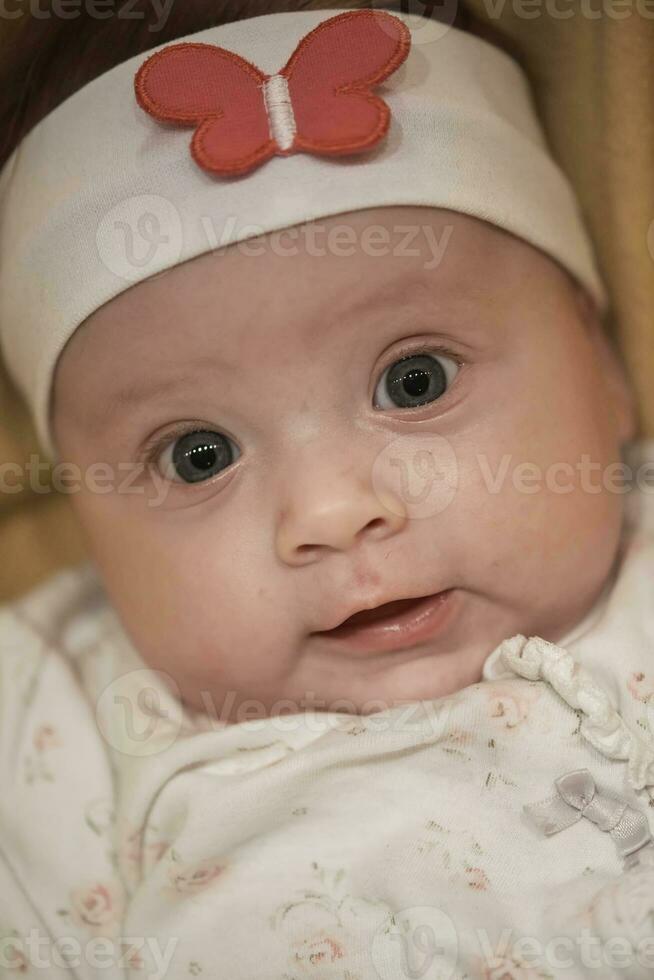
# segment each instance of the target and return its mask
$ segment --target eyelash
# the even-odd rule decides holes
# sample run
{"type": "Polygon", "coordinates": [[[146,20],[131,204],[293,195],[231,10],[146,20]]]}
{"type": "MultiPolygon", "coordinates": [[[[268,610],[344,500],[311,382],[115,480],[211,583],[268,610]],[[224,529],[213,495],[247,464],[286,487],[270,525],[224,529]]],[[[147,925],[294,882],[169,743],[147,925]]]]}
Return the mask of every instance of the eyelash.
{"type": "Polygon", "coordinates": [[[147,467],[154,467],[158,458],[161,453],[171,442],[175,442],[178,438],[200,429],[208,429],[207,423],[195,422],[197,423],[184,423],[173,429],[166,432],[162,435],[154,437],[148,440],[144,445],[141,454],[142,463],[147,467]]]}
{"type": "MultiPolygon", "coordinates": [[[[207,428],[207,424],[199,421],[194,423],[184,423],[162,435],[151,438],[144,445],[141,454],[142,463],[147,467],[154,466],[160,454],[170,443],[175,441],[179,438],[201,428],[207,428]]],[[[461,357],[443,346],[438,344],[408,345],[395,350],[380,372],[379,377],[391,366],[398,361],[408,357],[423,354],[438,354],[452,359],[460,368],[464,363],[461,357]]],[[[410,412],[412,409],[402,409],[403,412],[410,412]]]]}
{"type": "Polygon", "coordinates": [[[394,350],[391,356],[381,369],[380,376],[392,365],[398,361],[410,356],[416,356],[422,354],[437,354],[451,359],[456,362],[460,368],[464,362],[461,357],[442,345],[424,343],[416,346],[409,344],[394,350]]]}

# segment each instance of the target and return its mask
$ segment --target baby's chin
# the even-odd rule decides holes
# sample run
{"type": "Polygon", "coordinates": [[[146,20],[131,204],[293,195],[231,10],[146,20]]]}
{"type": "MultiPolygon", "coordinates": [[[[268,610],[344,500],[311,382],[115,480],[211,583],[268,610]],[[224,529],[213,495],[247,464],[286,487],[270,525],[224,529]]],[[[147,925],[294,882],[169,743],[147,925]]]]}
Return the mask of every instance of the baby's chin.
{"type": "Polygon", "coordinates": [[[333,713],[366,716],[394,709],[409,702],[432,701],[448,698],[482,681],[484,664],[503,641],[517,634],[541,636],[553,643],[587,608],[574,609],[545,603],[537,613],[517,610],[513,604],[478,592],[456,588],[451,615],[419,643],[396,649],[377,649],[369,634],[358,646],[350,636],[311,634],[298,641],[297,650],[289,656],[288,639],[279,642],[287,655],[275,668],[274,643],[254,656],[251,644],[248,661],[222,663],[223,672],[219,682],[209,665],[203,677],[171,669],[183,702],[197,717],[207,713],[221,725],[310,712],[333,713]]]}
{"type": "Polygon", "coordinates": [[[483,664],[496,645],[480,644],[477,648],[430,651],[426,649],[412,659],[401,662],[390,661],[373,676],[367,679],[359,678],[352,682],[348,695],[342,700],[351,702],[353,714],[367,715],[390,709],[411,701],[436,700],[448,697],[482,680],[483,664]]]}
{"type": "Polygon", "coordinates": [[[305,664],[300,683],[304,686],[323,691],[323,709],[365,715],[393,708],[409,701],[435,700],[447,697],[483,680],[484,663],[505,639],[523,632],[531,626],[516,610],[497,600],[463,589],[456,589],[452,616],[445,622],[443,630],[412,647],[385,652],[348,650],[323,644],[305,664]]]}
{"type": "MultiPolygon", "coordinates": [[[[314,712],[366,716],[393,709],[410,702],[433,701],[450,696],[481,680],[483,664],[496,644],[481,644],[476,648],[463,649],[455,648],[449,651],[424,649],[404,652],[395,659],[390,654],[376,661],[368,660],[363,671],[361,664],[340,665],[338,675],[322,686],[317,677],[305,686],[262,692],[243,690],[238,695],[230,698],[220,696],[216,702],[217,710],[210,709],[207,715],[220,719],[219,724],[234,724],[246,721],[314,712]]],[[[185,706],[201,725],[208,705],[215,697],[196,697],[192,688],[180,684],[180,694],[185,706]]]]}
{"type": "MultiPolygon", "coordinates": [[[[358,649],[339,639],[335,641],[311,635],[300,643],[295,655],[280,666],[279,672],[268,670],[266,677],[254,668],[258,658],[253,657],[238,675],[223,673],[219,691],[208,673],[201,682],[174,671],[182,702],[195,713],[209,712],[229,724],[284,715],[325,712],[365,716],[393,709],[408,702],[431,701],[449,697],[481,681],[484,663],[503,640],[518,633],[534,633],[520,616],[500,602],[461,590],[457,599],[457,615],[451,617],[445,630],[415,645],[395,650],[358,649]]],[[[270,668],[272,652],[269,648],[258,661],[270,668]]]]}

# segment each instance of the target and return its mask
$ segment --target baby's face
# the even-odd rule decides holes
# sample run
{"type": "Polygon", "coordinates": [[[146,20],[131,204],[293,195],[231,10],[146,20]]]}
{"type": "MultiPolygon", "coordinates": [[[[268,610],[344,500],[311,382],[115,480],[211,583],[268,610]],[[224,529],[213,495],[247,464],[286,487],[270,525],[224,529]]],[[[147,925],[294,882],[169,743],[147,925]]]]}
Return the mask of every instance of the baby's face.
{"type": "Polygon", "coordinates": [[[444,210],[396,207],[337,216],[314,226],[314,236],[296,231],[204,255],[127,290],[95,313],[73,336],[59,362],[54,388],[54,431],[61,458],[85,468],[102,461],[117,474],[110,492],[81,491],[70,495],[114,606],[145,662],[173,677],[186,703],[230,720],[309,708],[369,713],[402,701],[437,698],[479,680],[483,661],[502,639],[519,632],[557,640],[589,610],[611,571],[617,552],[624,496],[602,483],[633,428],[630,398],[619,368],[577,289],[555,263],[525,243],[475,218],[444,210]],[[359,609],[448,590],[444,605],[418,632],[387,627],[352,636],[322,633],[359,609]],[[410,243],[401,228],[417,229],[410,243]]]}

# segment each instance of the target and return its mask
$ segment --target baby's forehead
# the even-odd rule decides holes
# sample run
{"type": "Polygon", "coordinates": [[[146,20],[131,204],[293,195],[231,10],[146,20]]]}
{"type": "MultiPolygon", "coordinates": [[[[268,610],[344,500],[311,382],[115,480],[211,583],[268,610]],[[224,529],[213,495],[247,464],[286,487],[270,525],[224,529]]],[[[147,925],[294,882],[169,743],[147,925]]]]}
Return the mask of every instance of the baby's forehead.
{"type": "MultiPolygon", "coordinates": [[[[329,254],[314,256],[310,250],[291,255],[273,249],[247,254],[233,247],[220,254],[206,254],[128,289],[91,316],[70,341],[57,369],[59,387],[98,384],[99,375],[119,400],[166,395],[175,384],[200,384],[207,375],[232,389],[245,367],[250,376],[262,375],[273,366],[280,371],[300,362],[317,374],[346,349],[352,357],[361,352],[373,360],[388,346],[403,338],[432,335],[471,349],[502,342],[509,327],[508,311],[532,298],[539,270],[546,289],[561,288],[559,269],[534,249],[516,240],[517,247],[535,266],[525,293],[524,261],[518,270],[505,252],[510,236],[500,235],[497,250],[489,246],[497,231],[474,220],[443,214],[441,224],[421,226],[437,233],[430,240],[434,250],[423,254],[406,242],[407,255],[367,254],[361,250],[345,257],[329,254]],[[463,232],[452,246],[457,230],[463,232]]],[[[420,220],[400,226],[388,209],[382,216],[387,226],[420,231],[420,220]]],[[[341,227],[369,229],[378,215],[355,215],[356,224],[341,227]]],[[[332,218],[328,227],[339,229],[339,218],[332,218]]]]}
{"type": "Polygon", "coordinates": [[[282,305],[294,306],[308,288],[329,300],[328,313],[344,310],[359,297],[371,304],[378,295],[390,302],[396,293],[406,300],[422,288],[444,299],[459,291],[472,299],[500,283],[507,274],[518,276],[525,267],[553,262],[536,248],[496,226],[472,216],[441,208],[391,206],[354,211],[303,223],[213,249],[126,289],[89,316],[88,323],[116,321],[123,317],[166,316],[166,309],[183,304],[189,316],[213,302],[221,307],[214,312],[224,327],[228,314],[263,307],[262,313],[282,305]],[[367,297],[367,282],[375,284],[367,297]]]}
{"type": "Polygon", "coordinates": [[[76,385],[90,367],[96,378],[100,370],[112,392],[124,388],[126,400],[151,386],[154,394],[164,394],[167,386],[182,380],[191,383],[209,371],[229,387],[245,364],[252,375],[269,363],[281,369],[303,357],[309,371],[317,371],[341,347],[375,356],[396,339],[430,332],[471,347],[500,342],[508,328],[507,312],[534,300],[539,287],[548,293],[569,288],[568,279],[556,263],[530,245],[478,219],[442,209],[388,207],[346,214],[289,228],[275,240],[272,235],[202,255],[127,289],[90,316],[67,346],[56,372],[76,385]]]}
{"type": "MultiPolygon", "coordinates": [[[[531,372],[552,371],[557,364],[575,364],[567,374],[579,376],[590,353],[590,345],[580,346],[572,307],[563,291],[569,288],[558,267],[547,259],[534,275],[492,275],[481,260],[450,278],[448,289],[433,288],[434,274],[413,265],[406,276],[396,271],[403,265],[394,258],[390,264],[393,274],[386,276],[382,265],[370,264],[371,273],[363,275],[352,260],[318,260],[323,280],[287,273],[283,289],[279,275],[253,277],[249,269],[267,268],[266,257],[238,258],[247,275],[209,275],[210,257],[174,270],[190,275],[190,286],[177,283],[174,274],[141,284],[120,295],[121,315],[107,305],[69,343],[57,367],[51,410],[58,439],[69,445],[127,447],[135,434],[180,419],[210,420],[234,432],[284,432],[294,440],[315,437],[330,417],[349,418],[354,405],[372,405],[381,375],[397,361],[421,349],[477,366],[468,386],[487,417],[498,403],[527,404],[531,372]],[[129,312],[128,299],[149,289],[151,293],[129,312]]],[[[295,269],[299,259],[274,256],[275,269],[295,269]]]]}
{"type": "MultiPolygon", "coordinates": [[[[557,263],[535,247],[479,219],[442,208],[388,207],[357,211],[287,228],[284,234],[263,236],[204,254],[132,286],[96,311],[70,339],[56,369],[52,410],[71,413],[77,400],[101,405],[103,414],[170,401],[174,393],[214,389],[223,400],[240,400],[247,385],[269,386],[297,371],[318,380],[340,363],[340,372],[369,370],[402,339],[421,339],[473,356],[518,346],[538,357],[544,328],[530,329],[524,315],[546,303],[554,312],[565,308],[572,288],[570,277],[557,263]]],[[[547,329],[553,334],[561,329],[550,321],[547,329]]]]}

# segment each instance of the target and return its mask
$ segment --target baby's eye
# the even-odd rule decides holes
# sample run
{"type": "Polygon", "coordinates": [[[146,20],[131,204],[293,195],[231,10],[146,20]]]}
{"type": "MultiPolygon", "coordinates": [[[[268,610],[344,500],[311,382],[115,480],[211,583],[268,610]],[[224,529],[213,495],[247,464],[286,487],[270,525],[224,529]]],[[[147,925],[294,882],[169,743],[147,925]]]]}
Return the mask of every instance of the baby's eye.
{"type": "Polygon", "coordinates": [[[431,402],[442,396],[454,379],[459,369],[459,364],[450,357],[421,352],[403,357],[385,369],[376,388],[374,398],[376,408],[390,408],[397,407],[406,408],[415,407],[431,402]]]}
{"type": "Polygon", "coordinates": [[[186,433],[168,444],[155,460],[155,464],[165,478],[177,482],[193,483],[209,479],[231,464],[237,457],[238,449],[232,441],[220,433],[209,430],[196,430],[186,433]]]}

